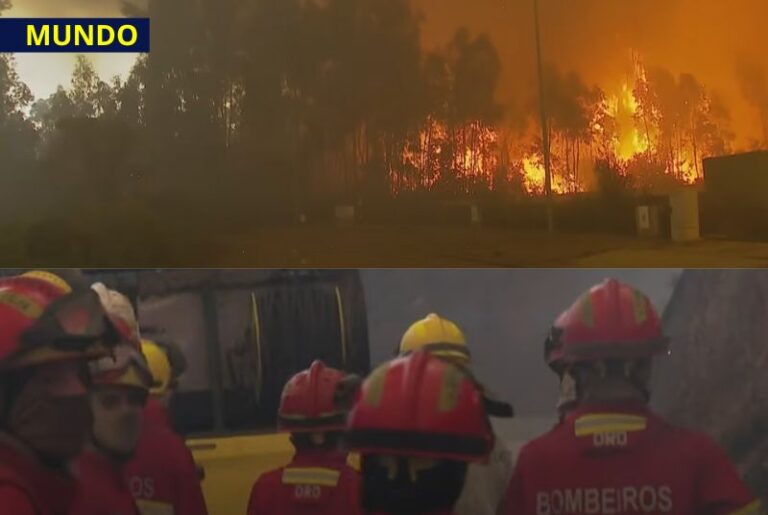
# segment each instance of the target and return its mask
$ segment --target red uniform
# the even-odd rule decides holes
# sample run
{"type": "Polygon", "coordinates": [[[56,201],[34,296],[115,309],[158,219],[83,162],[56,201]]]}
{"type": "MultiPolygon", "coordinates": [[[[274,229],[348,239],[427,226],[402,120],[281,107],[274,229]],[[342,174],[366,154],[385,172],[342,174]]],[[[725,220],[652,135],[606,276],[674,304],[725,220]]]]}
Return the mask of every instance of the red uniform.
{"type": "Polygon", "coordinates": [[[153,426],[160,426],[169,430],[174,431],[166,409],[162,404],[155,399],[150,397],[147,402],[144,412],[144,420],[146,425],[153,426]]]}
{"type": "Polygon", "coordinates": [[[73,470],[79,482],[78,495],[70,511],[70,515],[139,515],[139,513],[124,476],[122,466],[116,464],[102,453],[86,450],[78,459],[74,465],[73,470]]]}
{"type": "MultiPolygon", "coordinates": [[[[424,515],[456,515],[455,512],[451,511],[433,511],[435,512],[430,512],[424,515]]],[[[389,515],[391,514],[376,512],[378,513],[373,513],[369,515],[389,515]]]]}
{"type": "Polygon", "coordinates": [[[670,425],[643,406],[633,405],[620,409],[577,408],[551,431],[526,445],[520,452],[508,493],[508,511],[509,515],[600,514],[633,515],[637,514],[720,515],[735,513],[742,515],[758,513],[759,504],[744,484],[722,450],[705,435],[670,425]]]}
{"type": "Polygon", "coordinates": [[[260,476],[252,488],[247,515],[267,515],[278,514],[282,515],[363,514],[359,503],[360,475],[346,464],[346,454],[336,451],[307,451],[298,452],[289,465],[267,472],[260,476]]]}
{"type": "Polygon", "coordinates": [[[2,512],[17,515],[64,515],[69,513],[69,509],[77,490],[77,484],[74,479],[61,473],[56,473],[38,463],[31,457],[5,444],[0,444],[0,505],[2,512]]]}
{"type": "Polygon", "coordinates": [[[142,513],[157,513],[181,515],[207,515],[207,510],[195,464],[190,452],[181,438],[173,432],[168,425],[156,416],[163,411],[158,411],[146,417],[134,457],[127,465],[125,472],[132,493],[142,513]]]}

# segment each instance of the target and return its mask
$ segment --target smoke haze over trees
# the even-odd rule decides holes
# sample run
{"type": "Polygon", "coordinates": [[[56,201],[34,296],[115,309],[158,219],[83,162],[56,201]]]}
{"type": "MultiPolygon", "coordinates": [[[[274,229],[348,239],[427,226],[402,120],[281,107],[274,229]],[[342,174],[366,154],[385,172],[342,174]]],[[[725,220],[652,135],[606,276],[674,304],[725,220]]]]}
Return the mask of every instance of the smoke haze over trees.
{"type": "MultiPolygon", "coordinates": [[[[413,190],[458,197],[492,191],[520,195],[542,191],[543,175],[528,9],[515,0],[495,7],[482,0],[471,11],[463,4],[467,27],[452,0],[445,1],[445,13],[454,13],[443,37],[435,33],[441,15],[416,0],[242,0],[210,1],[154,0],[121,3],[122,13],[152,17],[152,53],[138,58],[129,73],[121,78],[98,77],[91,58],[78,57],[71,79],[46,98],[34,99],[16,73],[12,56],[0,59],[0,139],[6,209],[17,208],[42,219],[66,217],[73,226],[100,226],[96,231],[109,232],[109,224],[96,215],[101,207],[126,216],[125,226],[160,228],[181,220],[202,226],[241,218],[249,223],[326,208],[336,203],[373,202],[413,190]],[[507,15],[513,32],[502,38],[498,31],[507,15]],[[479,16],[491,21],[492,7],[499,9],[497,19],[482,26],[479,16]]],[[[548,106],[556,192],[575,192],[594,189],[596,162],[623,178],[611,183],[651,190],[701,179],[700,159],[738,149],[730,107],[701,76],[629,59],[633,45],[653,56],[652,48],[621,34],[622,62],[631,68],[619,87],[608,87],[599,63],[616,64],[606,55],[608,44],[592,46],[590,59],[576,58],[586,43],[576,41],[570,50],[554,44],[556,27],[566,42],[575,36],[563,13],[545,5],[545,98],[548,106]]],[[[616,24],[634,8],[638,20],[647,20],[651,5],[675,19],[674,9],[653,0],[631,8],[595,0],[585,5],[579,24],[593,18],[616,24]]],[[[765,75],[747,52],[739,76],[741,94],[766,123],[765,75]]],[[[82,14],[108,8],[85,1],[67,3],[57,14],[82,14]]],[[[46,2],[23,0],[28,13],[42,10],[46,2]]]]}

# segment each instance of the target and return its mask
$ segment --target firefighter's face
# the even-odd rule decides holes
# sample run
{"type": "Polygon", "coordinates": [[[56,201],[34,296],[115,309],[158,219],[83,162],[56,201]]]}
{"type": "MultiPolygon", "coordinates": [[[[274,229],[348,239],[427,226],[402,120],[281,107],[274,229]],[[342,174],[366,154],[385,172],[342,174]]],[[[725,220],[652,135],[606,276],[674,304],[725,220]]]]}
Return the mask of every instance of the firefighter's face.
{"type": "Polygon", "coordinates": [[[42,456],[52,462],[67,461],[79,453],[86,438],[91,424],[91,419],[84,381],[86,374],[82,364],[74,362],[39,365],[25,384],[14,403],[9,415],[8,425],[10,430],[28,444],[42,456]]]}
{"type": "Polygon", "coordinates": [[[93,428],[93,437],[99,445],[119,455],[129,456],[134,451],[140,435],[143,414],[143,410],[147,397],[146,391],[136,387],[115,385],[98,387],[91,392],[91,407],[94,419],[93,428]]]}

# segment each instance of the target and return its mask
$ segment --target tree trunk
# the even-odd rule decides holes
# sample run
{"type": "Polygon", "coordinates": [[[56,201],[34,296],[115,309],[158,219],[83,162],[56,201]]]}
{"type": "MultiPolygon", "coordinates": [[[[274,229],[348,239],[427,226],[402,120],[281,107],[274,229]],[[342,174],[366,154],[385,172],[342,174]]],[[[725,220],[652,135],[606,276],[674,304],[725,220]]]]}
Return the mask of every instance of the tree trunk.
{"type": "Polygon", "coordinates": [[[696,175],[696,179],[700,178],[700,169],[699,164],[697,143],[696,134],[696,127],[695,120],[692,116],[691,123],[691,137],[693,156],[694,164],[694,168],[696,175]]]}

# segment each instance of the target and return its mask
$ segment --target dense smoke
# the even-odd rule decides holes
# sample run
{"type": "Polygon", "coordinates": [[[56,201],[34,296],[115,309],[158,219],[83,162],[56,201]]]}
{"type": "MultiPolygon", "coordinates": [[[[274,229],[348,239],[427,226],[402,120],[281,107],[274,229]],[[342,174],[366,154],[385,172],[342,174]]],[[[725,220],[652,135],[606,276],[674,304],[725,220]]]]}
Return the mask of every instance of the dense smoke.
{"type": "MultiPolygon", "coordinates": [[[[768,70],[768,56],[761,50],[768,47],[768,35],[763,22],[768,16],[768,4],[763,0],[736,0],[731,2],[688,0],[648,0],[636,1],[596,0],[539,0],[544,59],[565,71],[577,71],[587,84],[595,84],[606,90],[615,89],[632,71],[631,51],[639,53],[649,67],[664,67],[675,75],[689,73],[705,86],[723,98],[733,117],[738,144],[745,146],[750,141],[763,136],[758,111],[744,100],[735,63],[742,61],[757,70],[768,70]]],[[[528,102],[535,85],[534,42],[532,0],[475,0],[470,3],[465,0],[413,0],[424,15],[423,40],[426,47],[443,45],[462,23],[474,31],[487,31],[498,48],[502,63],[502,80],[498,95],[505,106],[528,102]]]]}
{"type": "MultiPolygon", "coordinates": [[[[768,3],[762,0],[737,0],[730,2],[710,0],[653,0],[631,1],[601,0],[539,0],[544,58],[563,70],[578,72],[587,83],[613,90],[632,70],[630,50],[640,53],[648,65],[666,68],[675,74],[689,73],[722,97],[732,114],[738,143],[744,147],[754,140],[764,142],[764,110],[753,96],[754,91],[743,86],[748,77],[757,77],[768,69],[768,56],[761,50],[768,47],[768,34],[762,22],[768,17],[768,3]]],[[[422,40],[428,49],[441,48],[452,38],[460,26],[465,26],[473,33],[487,32],[497,47],[502,63],[502,79],[498,94],[509,119],[519,115],[533,94],[535,82],[532,0],[411,0],[423,15],[422,40]]],[[[120,14],[120,1],[86,0],[16,0],[11,14],[58,16],[110,16],[120,14]]]]}

